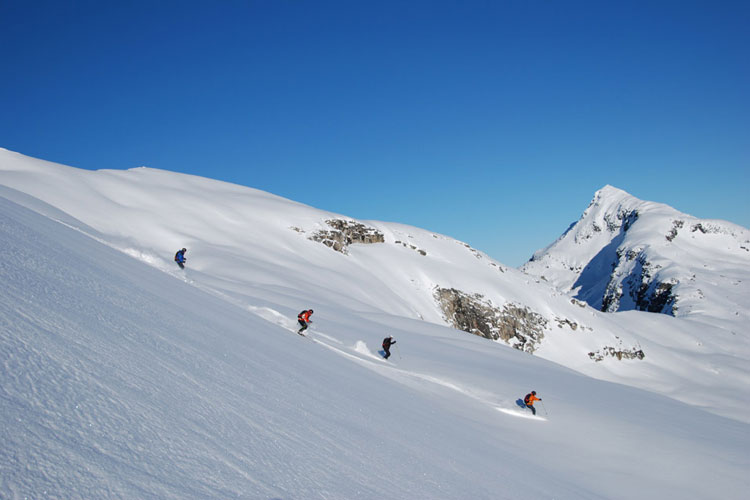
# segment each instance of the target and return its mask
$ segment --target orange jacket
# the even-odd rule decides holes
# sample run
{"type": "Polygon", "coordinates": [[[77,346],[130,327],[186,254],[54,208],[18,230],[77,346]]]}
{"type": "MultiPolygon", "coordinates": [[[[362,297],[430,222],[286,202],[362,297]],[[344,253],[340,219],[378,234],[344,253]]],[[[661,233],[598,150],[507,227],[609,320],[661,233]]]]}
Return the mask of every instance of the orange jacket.
{"type": "Polygon", "coordinates": [[[305,310],[298,315],[298,319],[300,319],[306,322],[309,322],[310,315],[313,313],[309,310],[305,310]]]}
{"type": "Polygon", "coordinates": [[[533,406],[534,401],[538,401],[542,399],[541,398],[537,398],[536,396],[532,394],[528,394],[525,399],[525,404],[533,406]]]}

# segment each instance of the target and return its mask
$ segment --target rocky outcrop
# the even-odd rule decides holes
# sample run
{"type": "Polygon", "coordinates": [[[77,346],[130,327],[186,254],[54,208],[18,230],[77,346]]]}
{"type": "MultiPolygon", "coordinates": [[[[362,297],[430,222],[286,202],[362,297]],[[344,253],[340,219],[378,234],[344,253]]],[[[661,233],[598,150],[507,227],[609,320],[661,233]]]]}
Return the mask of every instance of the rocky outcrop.
{"type": "Polygon", "coordinates": [[[676,303],[678,298],[673,294],[673,288],[676,283],[670,282],[649,283],[642,283],[637,296],[636,304],[638,310],[663,313],[674,315],[677,309],[676,303]]]}
{"type": "Polygon", "coordinates": [[[604,215],[604,220],[608,231],[612,233],[621,232],[625,232],[638,220],[639,216],[638,210],[620,209],[614,214],[608,213],[604,215]]]}
{"type": "Polygon", "coordinates": [[[336,251],[344,254],[348,253],[348,246],[352,244],[364,244],[385,243],[384,235],[376,229],[355,221],[339,219],[332,219],[324,221],[332,229],[316,231],[309,239],[320,242],[336,251]]]}
{"type": "Polygon", "coordinates": [[[410,249],[415,251],[421,255],[426,257],[427,253],[425,250],[421,249],[414,245],[409,243],[398,240],[397,239],[394,243],[398,245],[401,245],[406,248],[410,248],[410,249]]]}
{"type": "Polygon", "coordinates": [[[579,300],[575,298],[571,298],[570,302],[572,303],[570,304],[576,305],[582,308],[584,308],[588,306],[588,305],[586,302],[579,300]]]}
{"type": "Polygon", "coordinates": [[[684,221],[680,220],[674,220],[672,223],[672,227],[670,231],[666,236],[667,241],[671,242],[675,239],[678,234],[680,229],[684,226],[684,221]]]}
{"type": "MultiPolygon", "coordinates": [[[[604,213],[600,219],[596,218],[587,225],[580,226],[573,236],[575,243],[580,244],[595,237],[600,233],[606,232],[612,235],[621,235],[627,232],[630,228],[638,219],[640,215],[638,210],[630,209],[619,207],[614,213],[604,213]]],[[[596,206],[594,201],[587,211],[596,206]]],[[[586,211],[583,216],[586,217],[586,211]]]]}
{"type": "Polygon", "coordinates": [[[595,352],[589,352],[588,356],[596,362],[602,361],[604,358],[609,357],[615,358],[619,360],[628,359],[637,359],[641,360],[645,358],[645,354],[642,349],[634,347],[630,349],[624,349],[621,347],[618,348],[605,346],[605,347],[595,352]]]}
{"type": "Polygon", "coordinates": [[[566,318],[562,318],[556,317],[554,319],[558,326],[558,328],[562,328],[567,327],[574,331],[576,331],[579,327],[578,323],[574,321],[572,321],[566,318]]]}
{"type": "Polygon", "coordinates": [[[617,250],[617,260],[602,299],[601,310],[608,312],[620,311],[623,298],[625,295],[633,305],[632,309],[644,311],[675,315],[677,298],[673,293],[673,287],[677,284],[674,280],[660,281],[658,272],[661,267],[650,263],[645,252],[641,250],[633,250],[626,252],[617,250]]]}
{"type": "Polygon", "coordinates": [[[547,327],[547,320],[537,313],[524,306],[508,303],[501,307],[496,306],[490,301],[480,294],[469,294],[453,288],[436,288],[435,296],[447,322],[455,328],[493,340],[501,340],[520,350],[531,353],[535,351],[544,336],[544,332],[547,327]]]}
{"type": "MultiPolygon", "coordinates": [[[[731,234],[735,236],[731,231],[719,224],[708,222],[710,221],[704,221],[700,222],[694,223],[689,228],[691,233],[699,232],[703,234],[731,234]]],[[[672,227],[670,231],[666,236],[666,239],[671,242],[676,238],[680,230],[685,226],[685,220],[672,220],[672,227]]]]}

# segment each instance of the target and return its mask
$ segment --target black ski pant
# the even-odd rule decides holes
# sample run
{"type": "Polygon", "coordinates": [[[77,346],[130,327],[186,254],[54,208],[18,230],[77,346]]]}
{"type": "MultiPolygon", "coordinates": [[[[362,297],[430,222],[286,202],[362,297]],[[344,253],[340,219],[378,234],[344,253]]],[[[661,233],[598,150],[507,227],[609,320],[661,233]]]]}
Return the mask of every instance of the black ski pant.
{"type": "Polygon", "coordinates": [[[299,332],[301,332],[307,329],[308,325],[307,324],[304,320],[300,319],[298,319],[298,322],[301,326],[299,332]]]}
{"type": "Polygon", "coordinates": [[[536,411],[533,405],[527,404],[526,407],[530,409],[532,409],[531,410],[534,416],[536,413],[536,411]]]}

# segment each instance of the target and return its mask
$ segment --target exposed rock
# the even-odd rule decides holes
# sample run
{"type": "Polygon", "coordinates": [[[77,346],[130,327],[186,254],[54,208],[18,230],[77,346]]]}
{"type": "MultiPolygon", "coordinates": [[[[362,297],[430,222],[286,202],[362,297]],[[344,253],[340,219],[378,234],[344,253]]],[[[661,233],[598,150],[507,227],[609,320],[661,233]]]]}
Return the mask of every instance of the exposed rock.
{"type": "Polygon", "coordinates": [[[635,210],[619,209],[615,215],[608,213],[604,215],[604,219],[607,225],[607,229],[611,232],[614,233],[619,231],[624,233],[636,222],[639,216],[639,212],[635,210]]]}
{"type": "Polygon", "coordinates": [[[713,223],[708,221],[704,221],[691,225],[691,232],[699,232],[703,234],[726,234],[736,236],[732,231],[727,228],[723,227],[719,224],[713,223]]]}
{"type": "Polygon", "coordinates": [[[678,232],[678,230],[684,226],[684,221],[680,220],[674,220],[673,222],[673,226],[670,232],[666,237],[667,240],[671,242],[677,236],[678,232]]]}
{"type": "Polygon", "coordinates": [[[641,360],[645,358],[645,355],[642,349],[634,347],[628,350],[624,350],[620,348],[609,347],[605,347],[595,352],[589,352],[588,356],[596,362],[602,361],[606,357],[613,357],[619,360],[626,359],[637,359],[641,360]]]}
{"type": "Polygon", "coordinates": [[[622,288],[619,283],[609,284],[602,300],[601,310],[606,312],[610,312],[617,311],[619,307],[621,296],[622,298],[622,288]]]}
{"type": "MultiPolygon", "coordinates": [[[[624,233],[639,219],[639,211],[622,208],[619,208],[616,213],[605,213],[600,221],[604,223],[605,228],[601,227],[596,220],[591,222],[589,226],[582,229],[574,235],[574,241],[579,244],[591,239],[596,233],[602,233],[605,229],[610,233],[624,233]]],[[[590,205],[589,210],[593,207],[590,205]]]]}
{"type": "Polygon", "coordinates": [[[627,295],[631,300],[636,310],[669,314],[673,315],[677,308],[676,306],[677,298],[672,291],[677,282],[672,280],[668,281],[660,281],[658,272],[660,266],[652,264],[647,260],[645,252],[641,249],[632,249],[626,252],[617,251],[617,259],[613,264],[613,270],[610,276],[610,281],[606,288],[602,298],[601,311],[612,312],[620,310],[622,298],[627,295]]]}
{"type": "Polygon", "coordinates": [[[575,298],[571,298],[571,304],[578,305],[579,307],[584,308],[588,305],[586,302],[579,300],[575,298]]]}
{"type": "Polygon", "coordinates": [[[670,313],[673,315],[676,310],[676,298],[672,292],[673,287],[677,283],[667,282],[662,282],[655,285],[643,283],[638,293],[637,304],[638,310],[653,312],[670,313]]]}
{"type": "Polygon", "coordinates": [[[421,255],[426,257],[427,253],[425,250],[420,249],[414,245],[403,242],[399,240],[395,240],[395,244],[399,244],[407,248],[409,248],[415,251],[421,255]]]}
{"type": "Polygon", "coordinates": [[[332,228],[331,230],[320,230],[313,234],[310,239],[320,242],[343,254],[348,254],[347,249],[349,245],[357,243],[365,244],[382,243],[385,241],[383,233],[376,229],[354,221],[338,219],[331,219],[326,221],[326,224],[332,228]]]}
{"type": "Polygon", "coordinates": [[[499,265],[493,262],[490,262],[490,265],[493,267],[497,268],[501,273],[505,273],[505,271],[502,266],[499,265]]]}
{"type": "Polygon", "coordinates": [[[570,329],[574,331],[578,329],[579,325],[577,323],[566,318],[560,318],[556,317],[555,320],[557,323],[559,328],[563,328],[564,326],[568,326],[570,329]]]}
{"type": "Polygon", "coordinates": [[[456,243],[468,249],[476,258],[481,260],[482,259],[482,255],[479,251],[472,247],[468,244],[467,243],[456,240],[456,243]]]}
{"type": "Polygon", "coordinates": [[[453,288],[437,288],[435,295],[447,322],[455,328],[493,340],[500,339],[520,350],[531,353],[535,351],[544,336],[544,331],[547,326],[547,320],[527,307],[509,303],[505,304],[502,308],[494,305],[480,294],[469,294],[453,288]]]}

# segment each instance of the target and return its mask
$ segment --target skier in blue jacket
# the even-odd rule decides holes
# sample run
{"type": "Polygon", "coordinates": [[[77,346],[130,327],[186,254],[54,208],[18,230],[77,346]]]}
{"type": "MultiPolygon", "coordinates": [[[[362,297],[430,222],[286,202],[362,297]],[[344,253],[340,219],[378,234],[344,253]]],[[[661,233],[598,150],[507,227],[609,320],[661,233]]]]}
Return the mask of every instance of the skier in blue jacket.
{"type": "Polygon", "coordinates": [[[180,250],[176,252],[174,259],[175,261],[181,269],[184,269],[184,265],[186,261],[185,255],[184,255],[186,251],[187,251],[185,247],[180,250]]]}

